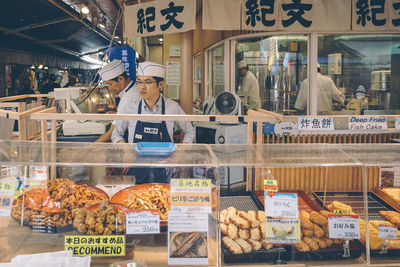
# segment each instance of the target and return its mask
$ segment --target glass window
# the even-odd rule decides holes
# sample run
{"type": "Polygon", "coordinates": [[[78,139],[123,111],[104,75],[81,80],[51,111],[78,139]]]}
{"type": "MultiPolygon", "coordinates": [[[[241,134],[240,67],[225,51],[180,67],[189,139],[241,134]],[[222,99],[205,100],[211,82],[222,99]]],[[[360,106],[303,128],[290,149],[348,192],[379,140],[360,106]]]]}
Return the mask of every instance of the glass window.
{"type": "Polygon", "coordinates": [[[400,35],[382,34],[365,34],[361,35],[351,34],[346,35],[319,35],[318,40],[318,60],[321,66],[322,74],[328,76],[333,80],[334,84],[346,97],[345,105],[337,105],[334,109],[341,110],[342,113],[355,114],[400,114],[400,89],[398,85],[400,80],[400,35]]]}
{"type": "Polygon", "coordinates": [[[225,77],[224,70],[225,72],[224,65],[224,44],[222,44],[212,49],[211,55],[212,57],[211,64],[212,62],[211,69],[211,77],[210,82],[211,80],[212,95],[214,98],[220,93],[224,91],[225,86],[224,81],[225,77]]]}
{"type": "Polygon", "coordinates": [[[236,91],[242,98],[245,106],[250,109],[259,108],[284,114],[291,114],[295,113],[294,107],[301,82],[306,78],[307,72],[306,62],[307,56],[307,36],[303,35],[280,35],[278,36],[265,36],[238,40],[235,49],[235,63],[236,91]],[[242,68],[243,64],[247,66],[247,71],[242,68]]]}

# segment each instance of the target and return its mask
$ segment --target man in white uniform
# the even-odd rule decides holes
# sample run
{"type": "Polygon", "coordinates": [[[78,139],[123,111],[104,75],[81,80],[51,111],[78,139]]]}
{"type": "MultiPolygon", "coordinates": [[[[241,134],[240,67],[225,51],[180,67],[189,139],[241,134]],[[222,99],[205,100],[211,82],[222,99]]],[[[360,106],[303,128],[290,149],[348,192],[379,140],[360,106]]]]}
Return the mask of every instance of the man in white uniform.
{"type": "MultiPolygon", "coordinates": [[[[141,100],[133,104],[124,106],[119,112],[123,114],[155,114],[159,115],[166,114],[185,114],[181,107],[175,102],[160,95],[160,91],[164,85],[165,66],[153,62],[147,61],[138,65],[137,80],[138,90],[141,100]]],[[[114,143],[121,142],[125,142],[123,136],[127,128],[128,132],[128,142],[173,142],[173,133],[174,127],[182,129],[184,134],[183,143],[192,143],[194,139],[195,133],[194,129],[191,123],[186,121],[151,121],[147,122],[134,120],[130,121],[117,121],[116,125],[111,138],[114,143]]]]}
{"type": "MultiPolygon", "coordinates": [[[[345,97],[342,92],[339,91],[332,80],[328,77],[321,75],[321,69],[318,63],[317,72],[318,70],[317,79],[318,86],[317,103],[317,113],[328,113],[332,111],[333,105],[332,101],[335,101],[343,105],[345,100],[345,97]]],[[[307,103],[308,78],[301,83],[300,89],[294,108],[301,111],[306,109],[307,103]]]]}
{"type": "Polygon", "coordinates": [[[240,76],[244,77],[243,78],[241,86],[241,89],[236,93],[240,96],[243,96],[244,105],[249,109],[259,109],[261,108],[261,104],[259,84],[257,79],[252,72],[248,71],[247,63],[243,60],[238,62],[237,66],[239,71],[240,76]]]}
{"type": "MultiPolygon", "coordinates": [[[[119,95],[116,99],[117,103],[117,114],[121,114],[121,111],[125,110],[125,105],[131,105],[138,102],[140,98],[136,84],[132,81],[130,79],[127,74],[121,61],[119,60],[114,60],[107,64],[99,73],[102,80],[108,85],[109,89],[119,95]]],[[[113,121],[111,128],[95,142],[107,142],[111,140],[111,136],[113,131],[115,127],[116,121],[113,121]]]]}

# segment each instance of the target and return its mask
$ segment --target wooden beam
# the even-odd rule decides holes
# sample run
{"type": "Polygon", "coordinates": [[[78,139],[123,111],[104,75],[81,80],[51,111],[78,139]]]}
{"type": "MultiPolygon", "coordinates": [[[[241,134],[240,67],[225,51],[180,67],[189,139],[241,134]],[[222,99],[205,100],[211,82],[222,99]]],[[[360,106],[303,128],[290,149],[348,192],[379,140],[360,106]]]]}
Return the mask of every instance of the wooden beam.
{"type": "Polygon", "coordinates": [[[42,105],[37,107],[36,107],[23,112],[20,112],[19,115],[21,119],[28,117],[32,114],[45,109],[46,107],[42,105]]]}

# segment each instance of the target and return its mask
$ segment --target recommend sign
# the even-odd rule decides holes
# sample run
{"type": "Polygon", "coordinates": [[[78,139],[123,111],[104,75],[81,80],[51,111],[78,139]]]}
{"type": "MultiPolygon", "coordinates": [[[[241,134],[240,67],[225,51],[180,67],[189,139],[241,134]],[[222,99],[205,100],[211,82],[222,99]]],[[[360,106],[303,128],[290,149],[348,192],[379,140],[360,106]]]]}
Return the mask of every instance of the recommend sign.
{"type": "Polygon", "coordinates": [[[63,237],[65,238],[65,250],[70,250],[73,252],[73,256],[125,256],[125,235],[116,235],[104,236],[100,235],[86,236],[68,236],[63,237]]]}

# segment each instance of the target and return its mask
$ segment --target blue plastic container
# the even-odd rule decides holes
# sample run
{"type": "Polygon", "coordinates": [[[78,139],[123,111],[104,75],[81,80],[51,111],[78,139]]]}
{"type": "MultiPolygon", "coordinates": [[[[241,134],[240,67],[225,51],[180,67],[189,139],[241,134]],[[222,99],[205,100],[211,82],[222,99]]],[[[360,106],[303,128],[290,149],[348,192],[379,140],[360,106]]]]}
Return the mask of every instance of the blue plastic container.
{"type": "Polygon", "coordinates": [[[169,142],[140,142],[136,144],[136,151],[140,154],[138,155],[153,156],[168,156],[173,152],[175,151],[175,147],[173,143],[169,142]]]}

